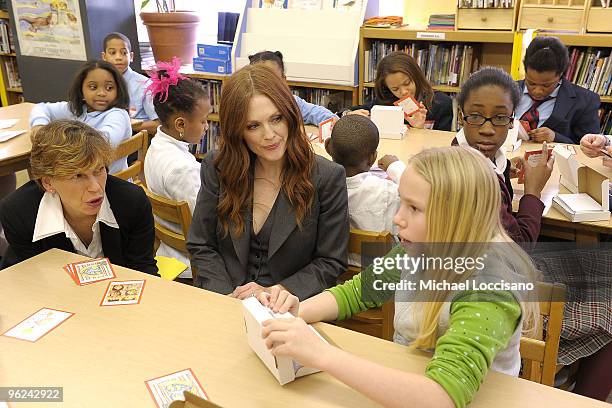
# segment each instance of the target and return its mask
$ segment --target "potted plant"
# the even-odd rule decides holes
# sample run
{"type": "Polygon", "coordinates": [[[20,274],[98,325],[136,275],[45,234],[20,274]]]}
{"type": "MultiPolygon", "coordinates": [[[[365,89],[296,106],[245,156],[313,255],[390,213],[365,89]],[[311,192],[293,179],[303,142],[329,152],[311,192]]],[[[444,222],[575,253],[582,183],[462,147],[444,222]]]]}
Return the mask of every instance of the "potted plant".
{"type": "MultiPolygon", "coordinates": [[[[176,10],[175,0],[156,0],[157,12],[141,12],[140,17],[147,29],[150,43],[156,61],[170,61],[174,55],[179,57],[182,64],[191,63],[192,58],[196,55],[196,40],[197,30],[200,19],[195,12],[176,10]]],[[[141,9],[147,5],[150,0],[144,0],[141,5],[141,9]]]]}

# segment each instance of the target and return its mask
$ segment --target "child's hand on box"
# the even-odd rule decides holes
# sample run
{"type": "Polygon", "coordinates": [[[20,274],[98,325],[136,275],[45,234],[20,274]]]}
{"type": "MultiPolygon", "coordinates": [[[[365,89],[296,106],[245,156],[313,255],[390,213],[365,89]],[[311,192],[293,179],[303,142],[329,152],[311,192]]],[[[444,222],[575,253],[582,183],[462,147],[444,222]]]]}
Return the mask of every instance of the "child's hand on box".
{"type": "Polygon", "coordinates": [[[289,356],[303,366],[319,369],[323,369],[323,364],[329,360],[328,354],[333,351],[333,347],[326,343],[300,318],[293,319],[273,319],[262,322],[262,337],[265,341],[266,345],[275,356],[289,356]]]}
{"type": "Polygon", "coordinates": [[[270,288],[269,292],[261,292],[257,297],[261,304],[270,308],[274,313],[284,313],[288,312],[297,317],[299,312],[299,298],[293,295],[288,291],[283,289],[279,286],[274,286],[270,288]]]}

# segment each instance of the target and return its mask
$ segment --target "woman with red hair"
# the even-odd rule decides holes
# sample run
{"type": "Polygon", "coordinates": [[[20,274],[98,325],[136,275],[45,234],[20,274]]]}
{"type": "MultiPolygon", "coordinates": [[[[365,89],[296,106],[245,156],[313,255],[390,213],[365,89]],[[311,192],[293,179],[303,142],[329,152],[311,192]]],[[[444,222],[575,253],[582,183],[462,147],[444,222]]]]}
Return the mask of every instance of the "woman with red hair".
{"type": "Polygon", "coordinates": [[[345,172],[341,166],[315,155],[306,136],[300,111],[286,83],[263,64],[245,67],[232,75],[224,85],[220,106],[220,129],[219,150],[207,155],[201,166],[201,186],[187,243],[192,265],[197,271],[196,284],[202,288],[242,299],[278,285],[304,300],[335,284],[337,277],[346,269],[349,228],[345,172]]]}

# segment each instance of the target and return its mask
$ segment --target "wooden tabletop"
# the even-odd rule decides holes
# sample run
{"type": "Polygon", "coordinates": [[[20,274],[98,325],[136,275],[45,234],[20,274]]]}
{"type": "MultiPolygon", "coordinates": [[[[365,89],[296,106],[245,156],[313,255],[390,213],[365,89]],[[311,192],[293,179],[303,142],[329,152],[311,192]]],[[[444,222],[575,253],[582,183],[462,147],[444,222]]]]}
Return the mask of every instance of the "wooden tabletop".
{"type": "Polygon", "coordinates": [[[27,129],[27,132],[4,142],[0,142],[0,176],[6,175],[27,168],[29,161],[29,157],[31,150],[31,145],[29,127],[29,116],[34,104],[30,103],[22,103],[0,108],[0,119],[20,119],[13,127],[2,130],[20,130],[27,129]]]}
{"type": "MultiPolygon", "coordinates": [[[[99,305],[109,281],[78,287],[62,269],[64,264],[85,259],[78,255],[57,250],[52,250],[0,272],[0,334],[41,308],[47,306],[76,314],[35,344],[0,335],[0,383],[4,386],[64,386],[64,407],[106,407],[110,406],[155,407],[144,381],[184,369],[191,368],[212,401],[224,407],[372,407],[374,403],[323,372],[299,379],[282,387],[249,347],[246,338],[241,304],[238,300],[124,268],[115,266],[116,280],[147,279],[140,305],[105,307],[99,305]]],[[[606,404],[538,384],[490,371],[471,407],[606,407],[606,404]]],[[[426,353],[410,352],[404,346],[326,324],[317,324],[317,328],[343,349],[384,365],[410,372],[423,373],[429,357],[426,353]]]]}
{"type": "MultiPolygon", "coordinates": [[[[456,133],[423,129],[409,129],[403,140],[380,139],[378,151],[378,159],[387,154],[397,155],[401,160],[405,161],[410,157],[426,148],[449,146],[456,133]]],[[[572,223],[561,213],[552,207],[543,217],[546,222],[561,226],[578,226],[582,229],[586,229],[596,232],[609,234],[612,227],[612,220],[595,222],[572,223]]],[[[593,159],[586,157],[582,152],[579,146],[574,145],[578,161],[595,169],[608,177],[612,177],[612,169],[603,166],[601,158],[593,159]]],[[[556,165],[553,172],[542,193],[542,199],[554,197],[560,190],[559,181],[560,175],[556,165]]],[[[507,154],[508,158],[522,156],[525,151],[540,150],[541,144],[524,141],[518,150],[507,154]]],[[[315,152],[329,158],[321,144],[314,143],[315,152]]],[[[519,194],[515,194],[513,205],[515,212],[518,208],[519,194]]],[[[516,180],[512,181],[517,193],[522,192],[522,186],[517,186],[516,180]]],[[[307,132],[319,132],[313,127],[307,126],[307,132]]],[[[560,192],[567,192],[562,186],[560,192]]]]}

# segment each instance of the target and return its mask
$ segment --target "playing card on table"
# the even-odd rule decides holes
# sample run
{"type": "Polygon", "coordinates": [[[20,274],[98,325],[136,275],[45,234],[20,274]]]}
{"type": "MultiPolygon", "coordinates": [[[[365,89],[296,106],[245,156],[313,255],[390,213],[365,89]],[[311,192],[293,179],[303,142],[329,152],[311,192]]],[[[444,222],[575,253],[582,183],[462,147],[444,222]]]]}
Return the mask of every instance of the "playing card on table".
{"type": "Polygon", "coordinates": [[[332,133],[333,127],[337,121],[337,118],[333,117],[324,121],[319,124],[319,133],[318,138],[320,143],[323,143],[326,139],[330,138],[332,133]]]}
{"type": "Polygon", "coordinates": [[[85,285],[109,279],[115,278],[116,276],[108,259],[106,258],[102,258],[89,261],[87,261],[69,264],[63,267],[78,285],[85,285]]]}
{"type": "Polygon", "coordinates": [[[407,118],[411,116],[415,113],[419,111],[420,108],[418,102],[411,96],[407,96],[397,101],[393,104],[401,107],[404,112],[404,116],[407,118]]]}
{"type": "Polygon", "coordinates": [[[34,342],[38,340],[69,318],[75,314],[73,313],[47,308],[43,308],[38,311],[4,333],[3,336],[11,337],[23,340],[34,342]]]}
{"type": "Polygon", "coordinates": [[[101,306],[123,305],[138,304],[140,301],[146,280],[133,280],[131,281],[113,281],[109,283],[101,303],[101,306]]]}
{"type": "Polygon", "coordinates": [[[157,405],[160,408],[167,408],[174,400],[184,400],[183,392],[186,391],[205,399],[209,399],[191,369],[187,369],[161,377],[146,381],[145,383],[157,405]]]}

